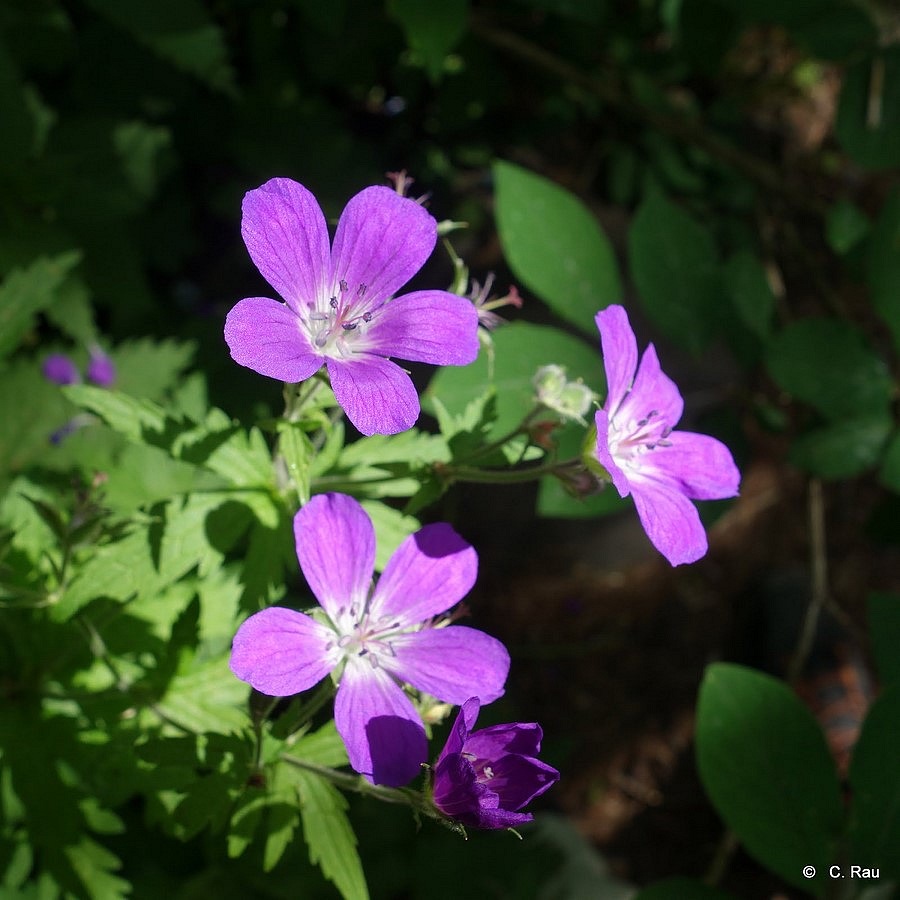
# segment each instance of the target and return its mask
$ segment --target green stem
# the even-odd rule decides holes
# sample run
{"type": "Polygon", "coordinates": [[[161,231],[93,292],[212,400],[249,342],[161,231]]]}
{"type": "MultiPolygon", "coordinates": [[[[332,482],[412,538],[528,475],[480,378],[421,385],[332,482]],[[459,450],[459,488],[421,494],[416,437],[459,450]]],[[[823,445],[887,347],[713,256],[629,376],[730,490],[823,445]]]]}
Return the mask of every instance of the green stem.
{"type": "Polygon", "coordinates": [[[482,469],[477,467],[462,465],[458,466],[444,465],[437,469],[439,476],[451,482],[456,481],[475,483],[487,483],[504,484],[525,483],[539,479],[545,475],[552,474],[574,463],[578,460],[569,460],[564,462],[555,462],[537,465],[526,468],[509,470],[501,469],[482,469]]]}

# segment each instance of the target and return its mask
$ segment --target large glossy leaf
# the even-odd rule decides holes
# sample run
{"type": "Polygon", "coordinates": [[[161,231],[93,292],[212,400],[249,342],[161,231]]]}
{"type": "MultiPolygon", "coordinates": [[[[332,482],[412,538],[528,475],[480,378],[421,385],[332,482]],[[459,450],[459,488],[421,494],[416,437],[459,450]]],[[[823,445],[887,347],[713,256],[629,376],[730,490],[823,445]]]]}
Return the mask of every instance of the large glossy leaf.
{"type": "Polygon", "coordinates": [[[827,867],[833,859],[833,846],[843,820],[838,778],[823,735],[811,713],[781,680],[734,664],[714,664],[707,669],[699,694],[697,729],[697,760],[701,779],[715,807],[752,856],[792,884],[822,895],[827,885],[827,867]],[[818,874],[812,881],[802,875],[804,866],[814,866],[818,874]]]}
{"type": "Polygon", "coordinates": [[[595,334],[594,315],[607,306],[621,301],[622,291],[617,264],[610,244],[592,213],[574,196],[549,180],[507,162],[497,161],[493,169],[496,186],[496,215],[498,229],[505,256],[516,278],[548,304],[558,315],[590,335],[595,334]]]}

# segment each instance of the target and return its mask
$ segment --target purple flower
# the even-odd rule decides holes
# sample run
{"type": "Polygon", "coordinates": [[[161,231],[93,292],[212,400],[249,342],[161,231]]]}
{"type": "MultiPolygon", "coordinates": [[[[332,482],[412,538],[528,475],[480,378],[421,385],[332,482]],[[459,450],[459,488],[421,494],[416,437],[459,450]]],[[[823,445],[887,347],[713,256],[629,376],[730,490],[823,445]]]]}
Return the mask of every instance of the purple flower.
{"type": "Polygon", "coordinates": [[[90,349],[90,359],[86,371],[87,379],[101,387],[111,388],[116,379],[117,371],[114,362],[98,347],[93,345],[90,349]]]}
{"type": "Polygon", "coordinates": [[[80,376],[76,365],[69,357],[62,354],[51,354],[44,361],[42,371],[45,378],[59,385],[68,385],[80,382],[80,376]]]}
{"type": "Polygon", "coordinates": [[[427,743],[421,719],[400,683],[406,683],[445,702],[459,705],[476,692],[489,701],[502,695],[509,667],[509,654],[499,641],[477,630],[436,619],[469,592],[477,575],[477,553],[447,524],[428,525],[404,540],[390,559],[378,583],[372,588],[376,538],[370,519],[357,501],[342,494],[315,495],[295,516],[294,528],[299,564],[324,613],[309,615],[275,606],[256,613],[241,625],[234,639],[230,666],[235,675],[270,696],[289,696],[310,688],[335,670],[340,681],[335,701],[335,724],[346,746],[351,766],[376,783],[399,787],[414,778],[427,756],[427,743]]]}
{"type": "Polygon", "coordinates": [[[480,711],[480,698],[472,697],[463,704],[434,769],[433,798],[435,805],[448,817],[465,825],[488,829],[514,827],[532,820],[532,814],[517,812],[559,780],[559,772],[536,758],[540,750],[542,731],[537,723],[515,723],[498,725],[471,732],[480,711]]]}
{"type": "Polygon", "coordinates": [[[596,456],[622,497],[632,495],[643,528],[653,544],[672,565],[694,562],[707,552],[707,537],[692,500],[719,499],[737,496],[741,476],[726,446],[710,436],[673,430],[683,412],[683,400],[675,384],[662,373],[653,343],[649,344],[638,365],[637,345],[624,308],[615,304],[596,314],[609,392],[605,404],[595,415],[597,434],[596,456]]]}
{"type": "Polygon", "coordinates": [[[323,213],[310,191],[290,179],[277,178],[246,194],[243,204],[242,234],[249,253],[260,272],[286,302],[257,297],[240,300],[227,316],[224,336],[235,361],[261,374],[288,382],[304,381],[326,365],[336,399],[356,428],[364,434],[393,434],[411,428],[421,411],[416,390],[408,374],[388,357],[441,365],[469,364],[478,356],[477,311],[468,300],[444,291],[419,291],[391,298],[422,267],[436,245],[436,221],[422,206],[382,185],[370,187],[351,198],[340,217],[332,248],[323,213]]]}

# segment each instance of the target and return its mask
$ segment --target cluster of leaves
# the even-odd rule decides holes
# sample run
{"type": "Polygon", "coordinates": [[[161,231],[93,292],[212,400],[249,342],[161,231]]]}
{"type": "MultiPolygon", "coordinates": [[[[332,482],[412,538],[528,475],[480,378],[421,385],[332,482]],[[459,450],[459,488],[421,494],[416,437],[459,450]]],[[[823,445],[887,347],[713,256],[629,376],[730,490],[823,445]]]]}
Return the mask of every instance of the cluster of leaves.
{"type": "MultiPolygon", "coordinates": [[[[622,5],[591,0],[513,0],[492,4],[419,0],[203,4],[196,0],[12,0],[0,9],[0,107],[5,135],[0,170],[0,677],[0,886],[26,896],[117,896],[180,889],[234,896],[331,895],[305,856],[347,897],[364,897],[378,862],[356,847],[345,798],[313,768],[344,765],[343,747],[328,722],[291,729],[299,710],[290,707],[270,720],[247,712],[247,690],[226,669],[230,639],[247,613],[294,595],[290,515],[314,491],[343,490],[362,498],[378,532],[379,566],[449,486],[472,469],[534,464],[546,452],[515,432],[533,405],[531,378],[540,365],[557,362],[602,393],[594,314],[631,285],[656,332],[695,356],[724,345],[738,364],[727,399],[745,415],[725,425],[735,435],[747,421],[781,438],[794,465],[821,479],[874,478],[887,492],[900,493],[900,436],[894,410],[900,327],[900,192],[857,189],[900,162],[900,52],[890,44],[890,5],[817,0],[793,3],[698,0],[622,5]],[[290,175],[323,190],[327,209],[401,164],[479,234],[490,226],[478,179],[489,173],[504,258],[540,313],[500,329],[474,366],[438,372],[423,401],[438,423],[396,437],[350,440],[324,393],[287,398],[298,414],[277,420],[261,379],[230,373],[216,314],[256,286],[234,227],[241,193],[272,175],[290,175]],[[749,88],[803,98],[832,69],[843,73],[832,141],[796,161],[751,153],[765,117],[749,88]],[[98,318],[119,372],[114,392],[80,385],[61,390],[40,377],[40,357],[54,348],[80,353],[98,338],[98,318]],[[594,213],[555,181],[631,213],[622,253],[615,254],[594,213]],[[787,64],[762,75],[736,63],[771,40],[787,64]],[[87,424],[55,446],[47,438],[76,414],[87,424]]],[[[842,812],[834,772],[811,718],[782,684],[739,668],[712,668],[701,693],[698,745],[703,782],[726,822],[761,862],[801,888],[826,889],[821,874],[841,853],[898,878],[897,786],[890,749],[900,729],[895,687],[888,687],[870,713],[850,774],[854,805],[842,812]],[[813,885],[799,874],[808,863],[821,872],[813,885]]],[[[596,860],[558,824],[544,835],[555,853],[511,857],[510,896],[572,896],[597,890],[596,860]]],[[[536,508],[545,516],[594,516],[621,507],[612,491],[577,501],[554,478],[543,478],[536,508]]],[[[885,594],[873,615],[880,641],[896,632],[898,597],[885,594]]],[[[585,429],[573,422],[555,432],[557,458],[579,455],[585,429]]],[[[426,835],[410,879],[449,859],[426,835]]],[[[430,889],[380,871],[385,891],[430,889]]],[[[885,685],[897,679],[888,654],[879,654],[885,685]]]]}

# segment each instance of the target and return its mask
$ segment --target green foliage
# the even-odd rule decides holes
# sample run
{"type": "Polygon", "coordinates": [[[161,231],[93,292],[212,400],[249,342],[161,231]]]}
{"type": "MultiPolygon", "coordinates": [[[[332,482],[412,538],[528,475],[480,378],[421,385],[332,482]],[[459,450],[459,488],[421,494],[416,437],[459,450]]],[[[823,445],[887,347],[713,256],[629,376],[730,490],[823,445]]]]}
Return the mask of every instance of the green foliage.
{"type": "Polygon", "coordinates": [[[827,871],[841,825],[842,813],[838,780],[823,735],[811,713],[784,684],[769,676],[732,664],[716,664],[708,668],[699,692],[697,732],[697,763],[704,786],[721,816],[755,858],[792,884],[823,896],[828,883],[827,871]],[[813,881],[803,878],[803,866],[814,866],[818,874],[813,881]]]}
{"type": "Polygon", "coordinates": [[[389,0],[388,7],[391,15],[399,21],[403,27],[410,47],[421,57],[421,61],[431,81],[439,81],[444,72],[446,56],[459,41],[465,30],[469,0],[447,0],[436,6],[426,0],[389,0]]]}
{"type": "Polygon", "coordinates": [[[496,184],[496,210],[497,226],[505,256],[516,277],[550,306],[557,315],[591,336],[596,334],[594,317],[598,311],[621,300],[622,291],[616,261],[610,244],[600,228],[594,215],[574,196],[548,180],[507,162],[497,161],[492,168],[496,184]]]}

